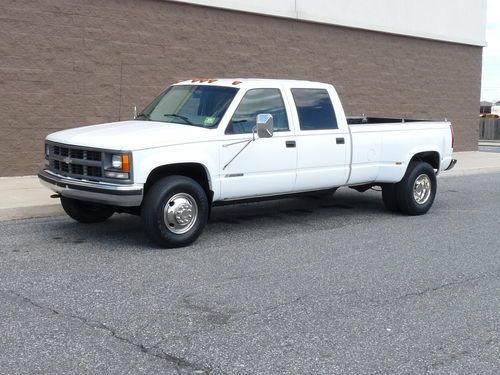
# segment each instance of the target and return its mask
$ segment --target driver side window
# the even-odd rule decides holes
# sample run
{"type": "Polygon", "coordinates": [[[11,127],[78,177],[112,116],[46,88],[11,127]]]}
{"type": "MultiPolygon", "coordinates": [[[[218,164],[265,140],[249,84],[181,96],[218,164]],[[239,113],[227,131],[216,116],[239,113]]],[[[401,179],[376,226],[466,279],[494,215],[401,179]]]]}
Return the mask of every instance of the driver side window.
{"type": "Polygon", "coordinates": [[[225,134],[244,134],[251,133],[256,125],[256,118],[258,114],[268,113],[272,115],[274,120],[274,132],[285,131],[289,130],[287,115],[281,93],[279,89],[252,89],[247,92],[238,106],[226,130],[225,134]]]}

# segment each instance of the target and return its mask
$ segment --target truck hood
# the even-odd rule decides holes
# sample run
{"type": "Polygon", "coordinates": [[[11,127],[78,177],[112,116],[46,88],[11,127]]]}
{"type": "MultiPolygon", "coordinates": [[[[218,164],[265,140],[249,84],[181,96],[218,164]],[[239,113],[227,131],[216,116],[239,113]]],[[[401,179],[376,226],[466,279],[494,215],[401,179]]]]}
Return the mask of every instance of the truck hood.
{"type": "Polygon", "coordinates": [[[47,140],[59,143],[88,147],[115,150],[125,150],[130,151],[193,142],[207,139],[215,134],[214,130],[194,126],[171,123],[148,121],[125,121],[88,126],[65,130],[53,133],[48,136],[47,140]]]}

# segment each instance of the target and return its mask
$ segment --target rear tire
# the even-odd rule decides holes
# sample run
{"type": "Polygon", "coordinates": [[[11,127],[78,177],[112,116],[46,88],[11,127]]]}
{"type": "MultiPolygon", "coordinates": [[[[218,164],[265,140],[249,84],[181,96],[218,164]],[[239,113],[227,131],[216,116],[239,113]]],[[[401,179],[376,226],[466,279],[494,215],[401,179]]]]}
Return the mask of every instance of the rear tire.
{"type": "Polygon", "coordinates": [[[147,193],[144,199],[141,212],[141,216],[145,230],[152,240],[161,246],[167,248],[174,248],[187,246],[195,241],[202,232],[207,222],[209,214],[209,202],[203,188],[194,180],[185,176],[176,175],[163,178],[156,182],[147,193]]]}
{"type": "Polygon", "coordinates": [[[428,212],[433,204],[437,190],[437,181],[434,169],[431,165],[425,162],[411,162],[401,182],[396,185],[397,204],[402,213],[409,215],[422,215],[428,212]]]}
{"type": "Polygon", "coordinates": [[[401,212],[401,211],[398,205],[397,198],[397,184],[384,184],[382,187],[382,196],[384,204],[387,209],[388,210],[392,212],[401,212]]]}
{"type": "Polygon", "coordinates": [[[113,215],[115,211],[114,211],[113,207],[101,204],[90,202],[83,201],[65,197],[61,196],[60,198],[62,206],[67,215],[78,222],[87,224],[103,222],[113,215]]]}

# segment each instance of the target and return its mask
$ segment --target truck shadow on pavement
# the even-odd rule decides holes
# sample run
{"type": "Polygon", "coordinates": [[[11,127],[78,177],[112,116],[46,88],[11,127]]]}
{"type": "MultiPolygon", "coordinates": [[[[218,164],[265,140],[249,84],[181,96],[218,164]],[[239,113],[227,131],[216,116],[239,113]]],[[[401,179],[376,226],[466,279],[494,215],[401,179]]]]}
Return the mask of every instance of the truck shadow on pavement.
{"type": "MultiPolygon", "coordinates": [[[[206,228],[198,240],[187,249],[198,249],[206,247],[221,246],[243,239],[256,239],[277,238],[305,231],[330,230],[364,222],[380,219],[381,215],[396,215],[386,211],[383,205],[380,193],[372,191],[363,194],[347,189],[340,189],[333,197],[308,196],[270,201],[215,207],[206,228]]],[[[63,223],[55,224],[50,238],[56,242],[70,243],[75,246],[97,244],[112,251],[123,251],[129,249],[159,249],[143,232],[140,217],[124,214],[114,216],[106,222],[98,225],[88,225],[78,224],[68,219],[63,223]],[[72,233],[69,239],[67,233],[72,233]]]]}

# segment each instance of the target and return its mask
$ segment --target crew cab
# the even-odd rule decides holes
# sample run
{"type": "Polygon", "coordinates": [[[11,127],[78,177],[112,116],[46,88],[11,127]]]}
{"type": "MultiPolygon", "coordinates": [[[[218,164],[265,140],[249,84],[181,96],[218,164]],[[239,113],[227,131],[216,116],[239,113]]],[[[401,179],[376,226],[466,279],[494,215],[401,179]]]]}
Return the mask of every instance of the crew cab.
{"type": "Polygon", "coordinates": [[[68,129],[48,135],[45,142],[45,166],[39,173],[40,181],[55,192],[67,214],[78,222],[93,223],[104,221],[116,212],[139,214],[150,237],[163,247],[180,247],[193,243],[201,233],[214,205],[272,198],[308,193],[332,193],[339,187],[347,186],[363,191],[375,186],[381,186],[383,202],[389,210],[409,215],[424,215],[432,206],[436,194],[438,173],[453,168],[456,162],[452,157],[454,138],[450,122],[368,117],[346,117],[337,92],[331,84],[303,81],[247,79],[196,79],[177,83],[169,87],[132,120],[68,129]]]}

